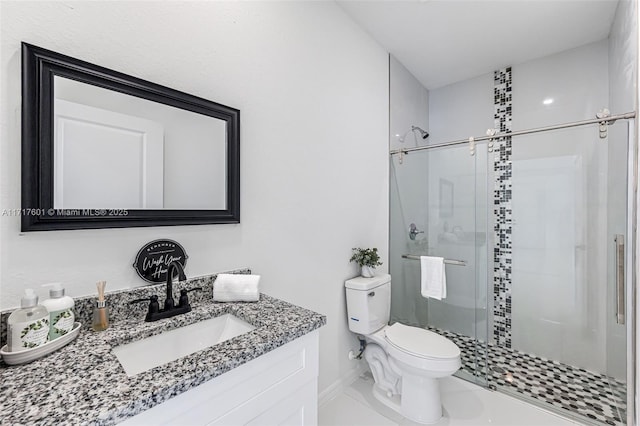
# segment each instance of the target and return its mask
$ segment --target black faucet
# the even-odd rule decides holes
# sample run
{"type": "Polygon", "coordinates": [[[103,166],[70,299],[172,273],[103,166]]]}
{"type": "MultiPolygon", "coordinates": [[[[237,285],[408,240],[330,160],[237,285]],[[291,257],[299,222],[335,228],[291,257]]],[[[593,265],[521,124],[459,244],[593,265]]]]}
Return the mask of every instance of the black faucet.
{"type": "Polygon", "coordinates": [[[174,309],[173,288],[173,276],[174,270],[178,270],[178,277],[179,281],[185,281],[186,277],[182,266],[178,261],[173,261],[168,265],[167,274],[166,293],[166,297],[164,305],[164,310],[167,311],[174,309]]]}
{"type": "Polygon", "coordinates": [[[167,271],[166,298],[164,304],[164,309],[160,310],[158,302],[158,296],[153,294],[150,298],[136,299],[129,303],[136,303],[144,301],[150,301],[149,308],[144,321],[150,322],[172,317],[181,314],[186,313],[191,311],[191,307],[188,300],[187,292],[203,289],[199,287],[188,290],[182,288],[178,306],[175,306],[175,302],[173,296],[173,276],[175,271],[177,271],[179,281],[185,281],[186,277],[182,265],[175,260],[168,265],[167,271]]]}

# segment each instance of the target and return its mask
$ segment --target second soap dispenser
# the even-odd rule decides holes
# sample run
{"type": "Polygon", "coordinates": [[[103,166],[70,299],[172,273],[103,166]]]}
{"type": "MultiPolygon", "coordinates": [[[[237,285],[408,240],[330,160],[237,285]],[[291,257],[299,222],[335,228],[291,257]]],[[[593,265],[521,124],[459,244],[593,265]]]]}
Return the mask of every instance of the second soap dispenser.
{"type": "Polygon", "coordinates": [[[74,328],[75,316],[74,309],[75,305],[74,300],[70,297],[65,295],[65,291],[61,283],[57,282],[56,283],[44,284],[43,287],[50,287],[49,292],[50,298],[42,302],[42,305],[46,307],[50,314],[50,325],[49,340],[53,340],[66,334],[74,328]]]}

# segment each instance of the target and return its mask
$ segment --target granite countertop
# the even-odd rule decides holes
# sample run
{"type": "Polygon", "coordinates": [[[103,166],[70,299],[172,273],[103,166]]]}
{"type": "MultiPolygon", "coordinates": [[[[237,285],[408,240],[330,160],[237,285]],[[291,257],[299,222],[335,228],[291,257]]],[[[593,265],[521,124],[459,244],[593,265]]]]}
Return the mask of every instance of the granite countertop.
{"type": "Polygon", "coordinates": [[[76,340],[63,348],[41,359],[25,365],[10,367],[0,364],[0,425],[33,424],[53,425],[70,424],[114,424],[137,414],[314,330],[326,324],[325,316],[263,294],[256,303],[223,303],[211,302],[194,304],[192,312],[171,318],[149,323],[136,319],[114,321],[109,329],[103,332],[94,332],[84,326],[76,340]],[[131,377],[127,376],[112,351],[112,347],[217,316],[230,313],[257,327],[251,331],[211,347],[131,377]]]}

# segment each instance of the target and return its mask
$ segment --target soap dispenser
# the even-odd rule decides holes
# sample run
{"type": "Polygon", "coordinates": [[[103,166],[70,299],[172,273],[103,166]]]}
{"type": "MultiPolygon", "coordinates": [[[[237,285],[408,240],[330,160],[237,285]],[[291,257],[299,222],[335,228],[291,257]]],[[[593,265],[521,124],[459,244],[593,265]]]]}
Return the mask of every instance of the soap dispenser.
{"type": "Polygon", "coordinates": [[[65,291],[60,282],[54,282],[56,283],[44,284],[43,287],[50,287],[49,292],[50,298],[42,302],[49,312],[50,318],[50,324],[49,339],[53,340],[62,336],[68,333],[73,329],[75,318],[74,309],[75,305],[74,300],[70,297],[65,295],[65,291]]]}
{"type": "Polygon", "coordinates": [[[49,311],[43,306],[38,304],[38,297],[32,289],[25,289],[25,293],[21,299],[21,308],[13,311],[7,320],[7,344],[9,353],[37,347],[46,343],[49,339],[49,311]]]}

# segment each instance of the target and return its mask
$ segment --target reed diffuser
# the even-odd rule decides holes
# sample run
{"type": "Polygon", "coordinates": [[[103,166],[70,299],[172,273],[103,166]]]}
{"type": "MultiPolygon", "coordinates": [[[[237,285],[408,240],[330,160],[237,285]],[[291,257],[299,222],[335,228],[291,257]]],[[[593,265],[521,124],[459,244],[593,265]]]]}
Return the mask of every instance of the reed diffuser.
{"type": "Polygon", "coordinates": [[[93,322],[92,327],[94,331],[103,331],[107,329],[109,325],[109,314],[104,295],[106,285],[106,281],[100,281],[96,284],[98,292],[98,300],[95,308],[93,314],[93,322]]]}

